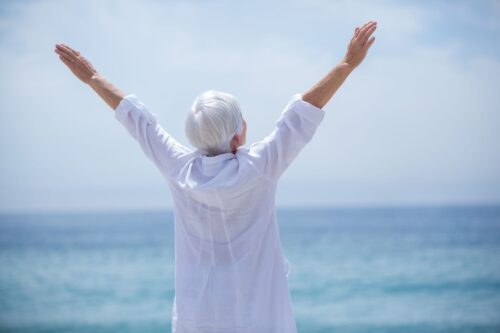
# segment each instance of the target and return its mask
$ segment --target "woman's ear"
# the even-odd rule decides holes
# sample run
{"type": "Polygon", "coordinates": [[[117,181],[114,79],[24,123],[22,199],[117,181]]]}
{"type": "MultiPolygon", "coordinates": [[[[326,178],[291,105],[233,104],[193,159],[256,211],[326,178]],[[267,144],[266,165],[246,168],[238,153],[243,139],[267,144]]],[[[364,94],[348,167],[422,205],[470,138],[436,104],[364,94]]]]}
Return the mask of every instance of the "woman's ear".
{"type": "Polygon", "coordinates": [[[235,134],[235,139],[237,144],[240,144],[242,140],[243,139],[242,134],[235,134]]]}
{"type": "Polygon", "coordinates": [[[239,145],[241,138],[238,134],[235,134],[231,140],[230,142],[230,146],[233,147],[237,147],[239,145]]]}

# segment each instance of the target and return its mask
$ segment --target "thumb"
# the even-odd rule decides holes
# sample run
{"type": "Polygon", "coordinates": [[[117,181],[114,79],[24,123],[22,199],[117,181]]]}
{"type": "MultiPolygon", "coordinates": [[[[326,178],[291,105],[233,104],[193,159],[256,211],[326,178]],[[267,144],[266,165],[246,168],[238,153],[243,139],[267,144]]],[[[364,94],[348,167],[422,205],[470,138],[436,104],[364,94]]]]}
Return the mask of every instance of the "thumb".
{"type": "Polygon", "coordinates": [[[369,49],[372,44],[373,44],[375,40],[375,36],[372,36],[365,45],[365,48],[368,49],[369,49]]]}

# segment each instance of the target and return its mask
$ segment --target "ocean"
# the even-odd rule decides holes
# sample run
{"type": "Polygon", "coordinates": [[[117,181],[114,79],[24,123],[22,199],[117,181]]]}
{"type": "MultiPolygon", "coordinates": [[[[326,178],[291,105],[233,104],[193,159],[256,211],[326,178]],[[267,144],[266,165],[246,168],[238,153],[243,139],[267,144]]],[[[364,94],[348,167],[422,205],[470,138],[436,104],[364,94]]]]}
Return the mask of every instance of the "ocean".
{"type": "MultiPolygon", "coordinates": [[[[294,312],[299,333],[341,332],[350,333],[394,332],[415,333],[450,332],[500,332],[500,206],[438,207],[277,209],[278,222],[284,254],[291,266],[289,280],[294,312]]],[[[170,332],[174,281],[174,258],[173,215],[171,211],[135,212],[0,214],[0,332],[52,332],[163,333],[170,332]]]]}

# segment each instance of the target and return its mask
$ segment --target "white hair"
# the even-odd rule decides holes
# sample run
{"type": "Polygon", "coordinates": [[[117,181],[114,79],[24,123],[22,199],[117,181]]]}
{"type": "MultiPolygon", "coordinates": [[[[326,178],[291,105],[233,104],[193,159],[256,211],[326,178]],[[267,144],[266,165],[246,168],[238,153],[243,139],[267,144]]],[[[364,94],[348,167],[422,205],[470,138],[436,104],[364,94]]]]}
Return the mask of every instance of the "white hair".
{"type": "Polygon", "coordinates": [[[241,109],[238,101],[234,95],[225,92],[217,91],[212,89],[205,92],[196,97],[186,117],[185,129],[186,135],[192,145],[203,153],[209,156],[217,155],[231,151],[230,142],[236,133],[241,134],[243,130],[243,125],[241,109]]]}

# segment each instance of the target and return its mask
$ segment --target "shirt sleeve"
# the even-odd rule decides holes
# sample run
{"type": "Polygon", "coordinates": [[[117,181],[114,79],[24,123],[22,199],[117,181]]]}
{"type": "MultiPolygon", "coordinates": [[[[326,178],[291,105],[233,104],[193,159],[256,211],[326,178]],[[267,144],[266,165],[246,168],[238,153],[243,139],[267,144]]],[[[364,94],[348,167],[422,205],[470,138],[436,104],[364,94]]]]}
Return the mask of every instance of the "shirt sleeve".
{"type": "Polygon", "coordinates": [[[277,181],[303,148],[312,138],[323,118],[325,114],[324,110],[304,101],[301,94],[299,93],[293,95],[276,122],[273,131],[266,137],[262,140],[251,145],[248,153],[253,157],[255,166],[271,181],[277,181]]]}
{"type": "Polygon", "coordinates": [[[115,110],[115,118],[126,128],[129,133],[139,144],[142,150],[145,154],[160,170],[165,175],[169,176],[182,167],[183,157],[190,153],[191,149],[181,144],[176,140],[157,123],[156,115],[149,110],[145,104],[141,102],[135,94],[129,94],[122,99],[115,110]]]}

